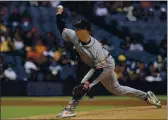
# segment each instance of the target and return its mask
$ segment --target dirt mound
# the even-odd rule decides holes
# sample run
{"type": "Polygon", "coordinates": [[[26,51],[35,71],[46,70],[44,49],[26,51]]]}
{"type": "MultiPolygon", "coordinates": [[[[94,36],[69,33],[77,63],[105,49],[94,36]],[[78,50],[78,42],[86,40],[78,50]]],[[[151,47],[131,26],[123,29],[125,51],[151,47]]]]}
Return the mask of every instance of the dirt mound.
{"type": "MultiPolygon", "coordinates": [[[[164,119],[166,120],[166,106],[164,106],[160,109],[157,109],[153,106],[142,106],[140,107],[135,107],[121,108],[105,110],[99,110],[82,112],[78,112],[76,117],[72,117],[71,119],[158,119],[156,120],[164,119]]],[[[42,115],[38,116],[33,116],[21,118],[17,118],[14,120],[25,119],[59,119],[61,118],[56,118],[55,115],[42,115]]]]}

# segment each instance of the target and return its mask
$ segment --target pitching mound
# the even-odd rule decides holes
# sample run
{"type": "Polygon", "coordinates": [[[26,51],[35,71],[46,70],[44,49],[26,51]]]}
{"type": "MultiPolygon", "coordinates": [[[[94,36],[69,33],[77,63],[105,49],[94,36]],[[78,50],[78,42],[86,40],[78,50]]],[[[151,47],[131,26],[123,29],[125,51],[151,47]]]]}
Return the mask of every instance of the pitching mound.
{"type": "MultiPolygon", "coordinates": [[[[156,109],[155,107],[151,106],[145,106],[141,107],[135,107],[121,108],[105,110],[99,110],[82,112],[78,112],[76,116],[77,117],[73,117],[67,119],[155,119],[159,120],[162,119],[166,119],[166,106],[164,106],[160,109],[156,109]]],[[[19,119],[59,119],[61,118],[56,118],[55,115],[41,115],[39,116],[33,116],[21,118],[16,118],[19,119]]]]}

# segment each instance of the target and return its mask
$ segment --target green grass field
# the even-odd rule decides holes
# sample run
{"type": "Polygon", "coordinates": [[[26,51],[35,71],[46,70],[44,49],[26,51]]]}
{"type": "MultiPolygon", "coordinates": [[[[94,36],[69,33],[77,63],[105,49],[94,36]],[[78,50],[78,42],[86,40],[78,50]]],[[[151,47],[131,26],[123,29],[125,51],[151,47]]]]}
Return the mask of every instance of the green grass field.
{"type": "MultiPolygon", "coordinates": [[[[59,112],[59,111],[64,108],[61,106],[1,106],[1,119],[15,118],[22,117],[33,116],[45,114],[55,114],[59,112]]],[[[1,100],[53,100],[54,101],[59,100],[66,100],[66,101],[71,98],[69,97],[2,97],[1,100]]],[[[85,111],[94,110],[111,109],[115,107],[113,106],[109,106],[109,105],[107,106],[78,106],[77,111],[85,111]]],[[[135,98],[125,97],[113,97],[105,96],[103,97],[95,97],[96,100],[103,100],[120,99],[133,99],[135,98]]],[[[157,96],[162,100],[166,100],[166,96],[157,96]]],[[[90,100],[86,97],[83,99],[88,100],[86,99],[90,100]]]]}
{"type": "MultiPolygon", "coordinates": [[[[14,118],[25,117],[32,116],[50,114],[55,114],[59,112],[64,108],[60,106],[34,106],[36,107],[32,106],[16,106],[18,107],[10,106],[6,106],[1,108],[1,118],[3,119],[14,118]]],[[[94,110],[109,109],[113,107],[111,106],[79,106],[77,109],[77,111],[85,111],[94,110]]]]}

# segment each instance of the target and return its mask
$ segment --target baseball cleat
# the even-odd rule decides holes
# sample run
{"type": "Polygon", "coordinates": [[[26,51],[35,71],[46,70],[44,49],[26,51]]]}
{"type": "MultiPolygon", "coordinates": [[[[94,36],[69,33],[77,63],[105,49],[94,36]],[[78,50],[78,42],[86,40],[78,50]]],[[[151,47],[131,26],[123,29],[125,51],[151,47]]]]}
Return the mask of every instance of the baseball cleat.
{"type": "Polygon", "coordinates": [[[68,117],[72,117],[76,116],[76,114],[75,110],[72,110],[68,108],[65,108],[62,112],[61,116],[60,117],[64,118],[68,117]]]}
{"type": "Polygon", "coordinates": [[[61,112],[56,115],[56,117],[61,117],[63,113],[63,111],[64,111],[68,108],[64,108],[61,112]]]}
{"type": "Polygon", "coordinates": [[[61,117],[64,110],[61,111],[61,112],[56,115],[56,117],[61,117]]]}
{"type": "Polygon", "coordinates": [[[161,108],[161,100],[160,102],[156,96],[155,96],[153,92],[149,91],[147,93],[147,102],[151,104],[156,106],[157,108],[161,108]]]}

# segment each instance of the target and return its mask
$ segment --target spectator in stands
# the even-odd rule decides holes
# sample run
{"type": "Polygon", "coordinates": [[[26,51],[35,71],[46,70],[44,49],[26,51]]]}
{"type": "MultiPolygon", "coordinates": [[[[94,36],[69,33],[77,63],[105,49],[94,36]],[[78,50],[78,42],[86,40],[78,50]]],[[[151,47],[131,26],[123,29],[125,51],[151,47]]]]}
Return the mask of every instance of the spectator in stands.
{"type": "Polygon", "coordinates": [[[16,8],[11,12],[13,13],[9,16],[9,20],[8,20],[12,25],[14,28],[20,24],[21,16],[16,8]]]}
{"type": "Polygon", "coordinates": [[[163,7],[159,10],[161,11],[160,14],[160,20],[162,21],[166,21],[167,19],[167,12],[166,8],[163,7]]]}
{"type": "Polygon", "coordinates": [[[161,79],[166,79],[167,76],[166,73],[167,70],[165,69],[167,68],[165,62],[164,64],[163,58],[159,55],[158,54],[156,61],[154,62],[154,66],[158,73],[159,73],[159,77],[163,78],[161,79]],[[164,68],[164,66],[165,66],[165,67],[164,68]]]}
{"type": "Polygon", "coordinates": [[[24,44],[21,36],[21,30],[17,28],[15,34],[14,35],[14,39],[13,39],[15,47],[16,50],[20,50],[24,48],[24,44]]]}
{"type": "Polygon", "coordinates": [[[146,73],[145,64],[142,62],[137,62],[136,69],[135,68],[136,79],[140,80],[144,80],[146,75],[146,73]]]}
{"type": "Polygon", "coordinates": [[[13,70],[11,64],[8,64],[7,70],[6,68],[4,71],[4,75],[7,79],[12,80],[16,80],[17,78],[16,72],[13,70]]]}
{"type": "Polygon", "coordinates": [[[75,66],[77,63],[76,58],[75,60],[72,58],[73,57],[69,55],[73,55],[67,52],[63,51],[62,52],[59,62],[61,65],[67,65],[68,64],[72,66],[75,66]]]}
{"type": "Polygon", "coordinates": [[[163,40],[161,42],[159,46],[159,53],[164,57],[168,56],[167,55],[167,36],[165,36],[163,40]]]}
{"type": "Polygon", "coordinates": [[[7,27],[6,25],[7,32],[6,30],[6,35],[12,39],[13,34],[12,29],[12,28],[9,24],[7,27]]]}
{"type": "Polygon", "coordinates": [[[107,16],[108,14],[108,10],[105,6],[103,2],[101,3],[100,3],[96,9],[95,13],[97,17],[98,16],[107,16]]]}
{"type": "Polygon", "coordinates": [[[11,38],[4,35],[1,35],[0,46],[0,52],[7,52],[11,51],[15,49],[15,47],[11,39],[9,39],[11,38]]]}
{"type": "Polygon", "coordinates": [[[24,41],[24,43],[25,45],[31,47],[29,46],[33,46],[33,38],[34,36],[32,31],[30,30],[26,32],[25,33],[22,37],[24,41]]]}
{"type": "Polygon", "coordinates": [[[130,44],[130,46],[129,50],[132,51],[143,51],[144,49],[142,45],[143,44],[138,43],[136,40],[132,40],[134,41],[130,44]]]}
{"type": "Polygon", "coordinates": [[[37,65],[36,64],[35,60],[33,58],[29,57],[28,57],[25,62],[24,67],[26,71],[26,72],[28,75],[28,81],[37,81],[38,71],[39,69],[37,65]]]}
{"type": "Polygon", "coordinates": [[[24,44],[23,41],[20,36],[16,34],[14,40],[15,50],[22,50],[24,48],[24,44]]]}
{"type": "Polygon", "coordinates": [[[58,62],[60,60],[61,56],[61,52],[59,51],[55,51],[53,54],[53,59],[54,61],[52,62],[58,62]]]}
{"type": "Polygon", "coordinates": [[[125,76],[128,75],[127,71],[126,70],[126,66],[127,68],[126,63],[126,56],[122,54],[118,56],[117,62],[115,70],[117,78],[120,80],[126,81],[127,77],[125,76]]]}
{"type": "Polygon", "coordinates": [[[25,30],[26,31],[30,29],[31,25],[32,18],[31,17],[31,16],[27,10],[25,10],[21,16],[21,25],[24,31],[25,30]]]}
{"type": "Polygon", "coordinates": [[[40,38],[38,38],[35,43],[35,48],[34,46],[35,50],[35,58],[38,63],[43,63],[46,59],[46,58],[43,54],[43,52],[47,50],[47,49],[40,38]]]}
{"type": "Polygon", "coordinates": [[[123,10],[126,14],[127,19],[132,22],[135,21],[136,21],[136,17],[133,15],[133,11],[134,7],[130,4],[130,5],[124,7],[123,10]]]}
{"type": "Polygon", "coordinates": [[[147,12],[147,16],[153,18],[154,16],[154,9],[153,8],[149,8],[147,12]]]}
{"type": "Polygon", "coordinates": [[[70,64],[70,60],[67,55],[62,55],[60,59],[61,64],[63,65],[70,64]]]}
{"type": "Polygon", "coordinates": [[[58,43],[56,42],[58,42],[54,36],[52,32],[48,32],[47,34],[46,32],[46,37],[45,42],[48,49],[54,49],[58,48],[58,43]]]}
{"type": "Polygon", "coordinates": [[[140,6],[136,6],[133,10],[133,14],[137,19],[141,20],[142,18],[141,14],[142,12],[142,8],[141,10],[140,6]]]}
{"type": "Polygon", "coordinates": [[[20,26],[16,26],[16,28],[14,30],[14,37],[16,33],[17,34],[20,36],[24,35],[23,34],[23,30],[20,26]]]}
{"type": "Polygon", "coordinates": [[[39,35],[36,28],[32,27],[32,29],[26,32],[25,33],[23,36],[24,41],[25,45],[30,46],[34,46],[35,42],[35,39],[39,37],[39,35]]]}
{"type": "Polygon", "coordinates": [[[128,80],[136,80],[137,77],[136,72],[137,66],[137,62],[133,60],[127,60],[126,63],[127,67],[126,65],[126,69],[125,72],[126,70],[125,74],[126,72],[125,76],[125,78],[126,76],[128,80]]]}
{"type": "Polygon", "coordinates": [[[149,1],[142,1],[140,2],[141,12],[141,16],[143,20],[148,21],[148,13],[149,9],[151,12],[153,10],[151,6],[152,6],[152,3],[149,1]]]}
{"type": "Polygon", "coordinates": [[[111,46],[110,45],[105,37],[104,37],[102,41],[101,42],[104,48],[108,50],[110,50],[115,49],[111,46]]]}
{"type": "Polygon", "coordinates": [[[27,59],[30,58],[35,60],[35,51],[32,47],[26,46],[25,51],[26,49],[27,55],[26,57],[27,59]]]}
{"type": "Polygon", "coordinates": [[[50,75],[51,78],[49,79],[54,80],[58,80],[56,81],[60,80],[60,73],[62,69],[62,68],[59,63],[58,61],[60,60],[61,54],[59,51],[55,51],[54,54],[53,59],[52,57],[50,64],[49,65],[49,69],[48,78],[50,75]]]}
{"type": "Polygon", "coordinates": [[[147,77],[145,79],[150,82],[157,81],[161,81],[162,79],[160,76],[159,70],[158,72],[156,68],[155,68],[153,63],[150,63],[149,66],[149,68],[147,72],[147,77]]]}
{"type": "Polygon", "coordinates": [[[163,66],[161,70],[160,75],[164,80],[167,80],[167,57],[165,57],[163,62],[163,66]]]}
{"type": "Polygon", "coordinates": [[[5,78],[4,74],[3,74],[5,69],[4,58],[1,54],[0,57],[0,74],[1,72],[0,77],[1,82],[3,80],[4,82],[5,78]]]}
{"type": "Polygon", "coordinates": [[[112,3],[108,1],[104,1],[104,4],[107,8],[109,12],[110,14],[112,10],[112,3]]]}
{"type": "Polygon", "coordinates": [[[38,28],[32,27],[31,31],[33,34],[34,38],[38,38],[39,36],[39,31],[36,29],[38,28]]]}
{"type": "MultiPolygon", "coordinates": [[[[108,4],[106,5],[110,7],[110,11],[111,13],[115,13],[122,12],[123,2],[124,1],[112,1],[114,2],[110,2],[109,6],[108,4]]],[[[109,2],[109,1],[108,0],[108,2],[109,2]]]]}
{"type": "Polygon", "coordinates": [[[40,38],[36,38],[38,39],[35,39],[35,43],[34,47],[30,46],[32,47],[27,46],[26,48],[27,54],[27,58],[30,58],[34,60],[38,63],[40,64],[46,61],[46,58],[43,53],[45,53],[43,52],[47,50],[47,49],[44,45],[41,39],[40,38]]]}
{"type": "Polygon", "coordinates": [[[2,20],[2,21],[6,26],[8,23],[8,10],[6,6],[7,5],[4,5],[0,6],[0,20],[2,20]]]}
{"type": "Polygon", "coordinates": [[[59,63],[60,63],[61,52],[58,50],[56,51],[52,52],[54,51],[48,51],[50,52],[46,51],[42,53],[47,57],[48,57],[48,61],[47,61],[48,63],[46,65],[47,69],[45,69],[45,73],[44,74],[45,80],[49,81],[47,80],[53,80],[51,81],[55,80],[59,80],[60,78],[60,72],[62,69],[62,68],[59,63]]]}
{"type": "Polygon", "coordinates": [[[126,36],[124,42],[121,43],[120,48],[124,49],[125,50],[129,50],[131,41],[131,38],[128,36],[126,36]]]}
{"type": "MultiPolygon", "coordinates": [[[[159,10],[160,9],[160,5],[157,3],[155,3],[153,8],[155,9],[153,10],[159,10]]],[[[164,1],[159,1],[162,2],[164,1]]]]}
{"type": "Polygon", "coordinates": [[[158,74],[157,70],[155,69],[157,68],[155,68],[153,63],[151,63],[149,64],[148,75],[150,75],[156,77],[158,74]]]}
{"type": "MultiPolygon", "coordinates": [[[[78,55],[77,51],[74,49],[73,44],[66,42],[65,41],[66,54],[69,55],[70,58],[69,58],[71,61],[72,62],[71,65],[76,65],[77,63],[77,59],[80,58],[78,55]]],[[[65,54],[64,53],[64,55],[65,55],[65,54]]],[[[81,64],[80,63],[80,65],[81,65],[81,64]]]]}
{"type": "Polygon", "coordinates": [[[5,25],[2,24],[2,20],[0,23],[0,33],[6,33],[7,29],[5,25]]]}
{"type": "Polygon", "coordinates": [[[34,60],[31,58],[27,58],[27,60],[24,65],[25,69],[28,74],[30,74],[34,71],[37,71],[38,69],[37,65],[36,65],[34,60]]]}
{"type": "Polygon", "coordinates": [[[28,81],[37,81],[38,71],[39,69],[34,59],[33,59],[29,57],[28,57],[25,62],[24,67],[28,76],[28,81]]]}
{"type": "Polygon", "coordinates": [[[5,27],[3,24],[0,28],[1,34],[1,51],[5,51],[3,52],[7,51],[6,52],[8,51],[15,50],[15,47],[12,40],[12,32],[10,28],[11,27],[5,27]]]}
{"type": "Polygon", "coordinates": [[[150,8],[152,4],[150,1],[140,1],[140,6],[145,9],[148,8],[150,8]]]}
{"type": "Polygon", "coordinates": [[[163,67],[164,63],[163,65],[163,58],[159,55],[158,54],[156,61],[154,62],[154,66],[156,70],[160,72],[163,67]]]}

